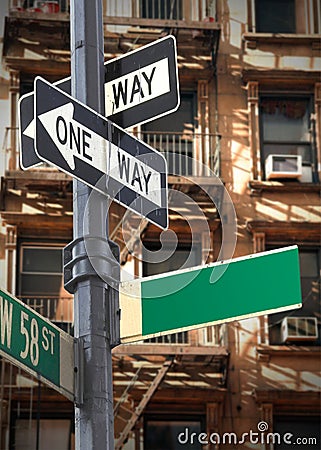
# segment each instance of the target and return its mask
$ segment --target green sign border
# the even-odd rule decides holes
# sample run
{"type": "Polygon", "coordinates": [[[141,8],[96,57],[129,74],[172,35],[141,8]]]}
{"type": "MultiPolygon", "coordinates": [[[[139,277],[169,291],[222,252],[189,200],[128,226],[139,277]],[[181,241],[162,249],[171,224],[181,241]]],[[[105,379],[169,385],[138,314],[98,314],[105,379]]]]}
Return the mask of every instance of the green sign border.
{"type": "Polygon", "coordinates": [[[8,343],[8,322],[5,328],[2,322],[3,317],[0,317],[0,353],[14,364],[22,368],[50,386],[57,390],[68,398],[73,400],[73,338],[24,303],[1,288],[0,293],[2,304],[2,312],[0,309],[0,316],[10,315],[11,331],[8,343]]]}

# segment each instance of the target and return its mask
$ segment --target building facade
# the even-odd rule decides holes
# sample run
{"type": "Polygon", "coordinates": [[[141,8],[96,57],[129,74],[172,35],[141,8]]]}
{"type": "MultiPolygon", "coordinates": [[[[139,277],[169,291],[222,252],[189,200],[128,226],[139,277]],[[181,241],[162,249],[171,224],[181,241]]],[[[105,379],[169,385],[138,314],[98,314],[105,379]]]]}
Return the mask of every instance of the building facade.
{"type": "MultiPolygon", "coordinates": [[[[321,0],[165,0],[103,0],[105,60],[112,59],[170,34],[176,36],[181,103],[174,113],[128,130],[165,155],[169,171],[169,231],[162,234],[158,227],[139,218],[115,202],[109,208],[110,238],[120,246],[122,279],[153,275],[231,257],[236,257],[296,244],[299,248],[303,307],[298,310],[248,319],[119,346],[113,350],[115,449],[155,450],[240,448],[279,449],[295,447],[314,448],[320,446],[320,260],[321,214],[320,197],[321,153],[321,0]],[[226,231],[226,191],[233,203],[237,221],[236,236],[226,231]]],[[[48,2],[8,0],[1,5],[2,63],[0,83],[1,130],[0,267],[1,286],[21,299],[69,333],[73,334],[73,298],[63,287],[62,249],[72,238],[72,181],[69,176],[44,163],[23,171],[19,157],[18,100],[22,95],[32,92],[34,77],[40,75],[53,83],[70,75],[69,1],[48,2]]],[[[1,449],[74,449],[73,403],[2,358],[0,395],[1,449]]]]}

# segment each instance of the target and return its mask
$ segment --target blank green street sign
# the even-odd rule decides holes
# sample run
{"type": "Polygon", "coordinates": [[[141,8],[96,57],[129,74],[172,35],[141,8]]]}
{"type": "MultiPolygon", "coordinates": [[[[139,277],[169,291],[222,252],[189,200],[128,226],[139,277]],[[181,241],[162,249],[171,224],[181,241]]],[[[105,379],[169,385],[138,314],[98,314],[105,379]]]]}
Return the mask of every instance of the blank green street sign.
{"type": "Polygon", "coordinates": [[[300,273],[298,251],[297,245],[284,248],[233,259],[229,261],[213,263],[193,268],[121,283],[120,296],[121,320],[120,324],[121,342],[132,342],[146,338],[242,319],[301,307],[300,273]]]}
{"type": "Polygon", "coordinates": [[[73,341],[72,337],[57,327],[48,320],[1,288],[0,291],[0,354],[11,361],[14,364],[30,373],[58,391],[71,400],[75,399],[73,394],[74,388],[73,376],[74,372],[73,341]]]}

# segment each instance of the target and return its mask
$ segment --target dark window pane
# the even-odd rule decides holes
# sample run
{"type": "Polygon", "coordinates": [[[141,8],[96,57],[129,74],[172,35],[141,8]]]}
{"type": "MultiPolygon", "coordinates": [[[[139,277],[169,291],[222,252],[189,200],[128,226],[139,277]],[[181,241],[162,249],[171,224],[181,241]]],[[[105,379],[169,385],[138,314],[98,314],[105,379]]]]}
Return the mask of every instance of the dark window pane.
{"type": "Polygon", "coordinates": [[[187,344],[188,342],[188,332],[177,332],[179,333],[175,333],[147,339],[144,340],[144,342],[149,343],[171,344],[187,344]]]}
{"type": "Polygon", "coordinates": [[[180,105],[178,109],[174,112],[170,114],[149,122],[143,126],[144,132],[175,132],[177,133],[194,131],[194,127],[195,105],[195,94],[181,94],[180,105]]]}
{"type": "Polygon", "coordinates": [[[274,448],[277,450],[289,449],[290,448],[309,450],[313,450],[320,447],[321,439],[320,427],[321,423],[321,417],[308,415],[300,417],[299,416],[289,417],[278,416],[274,417],[273,432],[281,434],[280,444],[276,441],[274,448]],[[281,438],[287,434],[288,439],[294,444],[290,445],[281,438]],[[290,432],[293,436],[288,436],[290,432]],[[314,438],[313,442],[311,439],[308,438],[314,438]]]}
{"type": "Polygon", "coordinates": [[[62,273],[62,249],[54,248],[28,248],[26,247],[22,249],[22,259],[23,257],[22,270],[24,272],[31,272],[62,273]]]}
{"type": "Polygon", "coordinates": [[[59,298],[62,287],[62,274],[54,275],[44,275],[38,274],[34,275],[28,274],[21,274],[21,280],[20,295],[24,297],[29,296],[55,296],[59,298]]]}
{"type": "Polygon", "coordinates": [[[255,4],[256,24],[256,32],[277,33],[295,33],[296,29],[295,24],[295,0],[256,0],[255,4]]]}
{"type": "Polygon", "coordinates": [[[318,253],[316,252],[301,251],[299,255],[300,257],[300,269],[301,277],[318,277],[318,253]]]}
{"type": "Polygon", "coordinates": [[[20,83],[20,96],[33,92],[34,88],[34,81],[32,80],[21,80],[20,83]]]}
{"type": "Polygon", "coordinates": [[[264,158],[266,159],[268,155],[272,154],[281,155],[300,155],[302,158],[302,162],[311,165],[312,161],[312,157],[311,146],[310,144],[301,145],[293,144],[286,144],[278,142],[279,143],[275,143],[263,144],[263,150],[264,158]]]}
{"type": "Polygon", "coordinates": [[[260,105],[260,109],[263,125],[263,129],[264,141],[285,142],[283,141],[302,142],[306,142],[310,140],[309,127],[309,99],[271,98],[261,98],[260,105]]]}
{"type": "MultiPolygon", "coordinates": [[[[177,270],[184,268],[196,266],[200,263],[200,252],[198,248],[188,249],[176,249],[172,255],[172,250],[163,249],[161,252],[162,258],[161,256],[162,262],[157,262],[160,258],[155,248],[154,249],[155,253],[154,262],[151,261],[152,257],[149,253],[148,260],[149,262],[144,262],[148,259],[144,256],[143,271],[144,276],[148,276],[166,273],[170,271],[177,270]]],[[[153,249],[151,248],[147,250],[153,251],[153,249]]]]}
{"type": "Polygon", "coordinates": [[[144,447],[149,450],[180,450],[184,447],[184,450],[201,450],[202,446],[198,441],[198,437],[201,432],[201,425],[199,421],[167,421],[147,420],[145,427],[144,447]],[[191,437],[194,432],[195,434],[191,437]]]}
{"type": "Polygon", "coordinates": [[[164,19],[182,19],[182,0],[140,0],[141,18],[164,19]]]}

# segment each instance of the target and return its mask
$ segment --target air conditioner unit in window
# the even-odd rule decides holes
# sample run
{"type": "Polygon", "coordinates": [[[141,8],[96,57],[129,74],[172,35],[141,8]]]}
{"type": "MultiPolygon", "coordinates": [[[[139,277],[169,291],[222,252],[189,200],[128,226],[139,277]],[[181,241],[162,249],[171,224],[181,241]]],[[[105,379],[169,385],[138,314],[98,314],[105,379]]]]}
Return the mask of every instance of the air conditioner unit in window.
{"type": "Polygon", "coordinates": [[[283,343],[305,341],[314,341],[318,338],[317,319],[314,317],[287,317],[283,319],[281,327],[281,337],[283,343]]]}
{"type": "Polygon", "coordinates": [[[283,155],[271,154],[266,158],[265,165],[266,180],[285,178],[292,178],[297,179],[302,176],[302,157],[299,155],[283,155]]]}

